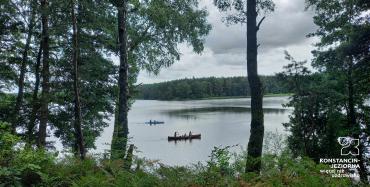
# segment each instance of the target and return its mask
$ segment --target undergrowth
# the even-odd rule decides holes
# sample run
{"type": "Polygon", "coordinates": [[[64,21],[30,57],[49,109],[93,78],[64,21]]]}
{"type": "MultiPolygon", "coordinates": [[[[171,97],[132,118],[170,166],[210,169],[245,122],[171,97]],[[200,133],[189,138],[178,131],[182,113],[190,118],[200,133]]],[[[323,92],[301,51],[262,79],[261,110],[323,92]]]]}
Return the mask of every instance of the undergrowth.
{"type": "Polygon", "coordinates": [[[66,186],[87,187],[123,186],[132,187],[146,187],[159,186],[161,187],[216,186],[290,186],[294,187],[298,186],[356,186],[353,182],[348,179],[339,179],[320,173],[320,169],[325,169],[326,166],[317,164],[308,158],[293,158],[288,151],[280,151],[279,153],[266,151],[262,159],[263,163],[261,174],[251,173],[244,173],[246,156],[244,152],[237,154],[229,151],[230,147],[215,147],[211,153],[209,160],[204,163],[199,163],[189,166],[168,166],[155,161],[137,158],[136,157],[130,170],[123,170],[123,160],[112,160],[89,156],[83,161],[71,156],[67,156],[61,159],[54,153],[18,146],[20,139],[10,134],[5,124],[0,124],[0,186],[49,186],[62,187],[66,186]]]}

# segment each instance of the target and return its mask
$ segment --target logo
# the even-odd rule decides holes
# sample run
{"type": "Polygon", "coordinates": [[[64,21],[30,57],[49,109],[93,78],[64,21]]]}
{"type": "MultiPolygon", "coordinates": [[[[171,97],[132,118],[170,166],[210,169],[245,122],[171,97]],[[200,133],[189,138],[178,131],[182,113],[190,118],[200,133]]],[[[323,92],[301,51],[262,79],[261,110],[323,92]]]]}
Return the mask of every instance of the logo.
{"type": "Polygon", "coordinates": [[[354,139],[350,137],[339,137],[338,139],[338,143],[342,146],[341,153],[342,156],[345,156],[350,155],[355,156],[359,155],[359,148],[358,148],[360,141],[359,143],[359,139],[354,139]]]}

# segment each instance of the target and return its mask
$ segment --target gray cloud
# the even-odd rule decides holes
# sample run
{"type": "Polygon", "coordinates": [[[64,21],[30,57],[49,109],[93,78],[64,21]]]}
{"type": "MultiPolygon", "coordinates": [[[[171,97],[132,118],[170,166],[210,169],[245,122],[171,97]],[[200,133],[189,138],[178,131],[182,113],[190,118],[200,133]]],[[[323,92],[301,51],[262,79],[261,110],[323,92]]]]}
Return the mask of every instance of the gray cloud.
{"type": "MultiPolygon", "coordinates": [[[[193,53],[191,47],[181,44],[180,48],[182,55],[181,60],[170,67],[162,70],[158,76],[151,75],[143,71],[139,76],[139,82],[147,83],[158,82],[188,77],[203,77],[214,76],[218,77],[225,76],[247,76],[246,62],[245,58],[246,44],[246,25],[235,25],[227,27],[221,20],[224,15],[217,10],[212,4],[213,0],[203,0],[200,5],[207,8],[209,12],[208,20],[214,28],[206,39],[205,48],[204,52],[200,55],[193,53]]],[[[315,26],[312,21],[313,13],[305,10],[304,0],[274,0],[276,7],[275,12],[269,14],[263,24],[259,33],[258,38],[261,45],[259,52],[259,74],[270,75],[282,71],[282,67],[288,63],[284,58],[283,50],[287,50],[298,60],[308,60],[312,58],[310,51],[313,49],[312,44],[316,40],[311,38],[306,38],[307,34],[315,30],[315,26]]]]}
{"type": "MultiPolygon", "coordinates": [[[[316,29],[312,21],[313,13],[305,10],[304,0],[286,1],[288,0],[275,0],[276,6],[275,12],[268,14],[258,34],[258,41],[263,49],[272,49],[278,47],[282,47],[303,42],[306,40],[306,35],[316,29]]],[[[221,53],[239,53],[245,51],[246,43],[246,26],[240,24],[227,27],[224,23],[221,22],[222,18],[225,14],[220,12],[212,5],[210,1],[207,1],[206,6],[210,13],[209,20],[212,24],[214,28],[207,39],[206,45],[213,50],[216,54],[221,53]]]]}

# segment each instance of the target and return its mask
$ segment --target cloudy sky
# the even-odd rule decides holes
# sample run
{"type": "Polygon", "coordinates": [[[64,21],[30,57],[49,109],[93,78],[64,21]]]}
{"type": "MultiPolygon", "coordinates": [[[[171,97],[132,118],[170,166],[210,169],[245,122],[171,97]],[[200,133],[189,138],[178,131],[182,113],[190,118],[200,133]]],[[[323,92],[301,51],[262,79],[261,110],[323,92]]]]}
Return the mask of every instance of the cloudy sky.
{"type": "MultiPolygon", "coordinates": [[[[201,7],[206,7],[209,12],[208,20],[212,25],[212,30],[206,39],[205,45],[205,49],[202,54],[195,54],[190,47],[182,43],[179,47],[182,54],[181,59],[170,67],[161,70],[160,74],[156,76],[143,71],[139,74],[138,83],[150,83],[159,82],[183,78],[216,76],[214,77],[243,76],[247,76],[246,53],[246,25],[239,25],[227,26],[221,21],[224,14],[219,12],[212,4],[213,0],[201,0],[201,7]]],[[[259,75],[270,75],[282,71],[282,67],[288,63],[284,58],[284,50],[288,51],[298,60],[309,60],[312,58],[311,51],[316,40],[312,38],[306,38],[307,34],[315,30],[315,26],[312,19],[313,13],[305,10],[304,0],[272,0],[276,3],[276,8],[275,12],[269,14],[262,25],[258,35],[258,39],[260,44],[258,60],[259,75]]]]}

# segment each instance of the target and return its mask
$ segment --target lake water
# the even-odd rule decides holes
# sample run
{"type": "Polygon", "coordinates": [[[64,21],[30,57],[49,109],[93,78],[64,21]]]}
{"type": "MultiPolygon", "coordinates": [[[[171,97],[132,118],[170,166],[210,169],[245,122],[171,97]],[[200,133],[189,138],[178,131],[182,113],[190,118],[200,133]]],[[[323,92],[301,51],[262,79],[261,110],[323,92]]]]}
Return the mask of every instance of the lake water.
{"type": "MultiPolygon", "coordinates": [[[[250,98],[242,98],[240,99],[195,100],[193,101],[167,101],[139,100],[135,101],[129,113],[129,137],[131,137],[130,143],[133,143],[137,148],[136,155],[161,162],[168,165],[186,165],[200,161],[202,162],[207,160],[214,146],[226,146],[238,145],[246,147],[250,133],[250,98]],[[181,134],[192,132],[194,134],[202,133],[201,140],[168,142],[167,137],[173,135],[175,130],[181,134]],[[150,120],[164,121],[165,123],[151,126],[144,123],[150,120]]],[[[282,123],[287,122],[290,111],[281,106],[288,101],[288,97],[265,97],[264,101],[265,131],[277,131],[281,133],[285,133],[282,123]]],[[[102,135],[96,142],[97,148],[94,152],[102,153],[110,148],[109,144],[112,138],[113,124],[113,120],[109,127],[105,129],[102,135]]]]}

